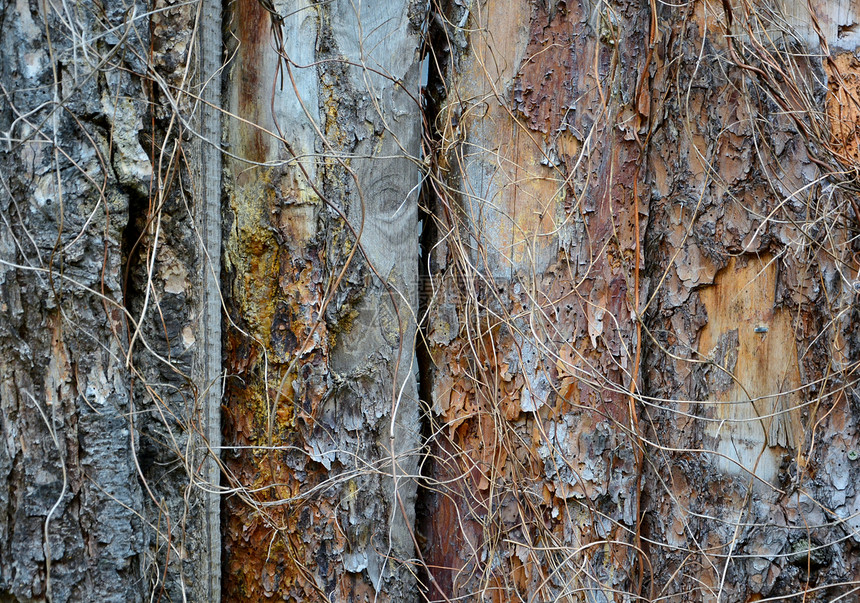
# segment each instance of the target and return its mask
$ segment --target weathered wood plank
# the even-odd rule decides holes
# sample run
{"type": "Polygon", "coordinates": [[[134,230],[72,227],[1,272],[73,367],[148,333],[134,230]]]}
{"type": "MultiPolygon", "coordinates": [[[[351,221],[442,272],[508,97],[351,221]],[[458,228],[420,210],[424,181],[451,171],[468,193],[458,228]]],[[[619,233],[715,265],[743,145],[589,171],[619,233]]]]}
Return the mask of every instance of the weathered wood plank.
{"type": "Polygon", "coordinates": [[[420,115],[417,100],[419,38],[409,3],[333,3],[275,6],[283,16],[283,56],[276,54],[268,14],[253,0],[242,0],[235,9],[236,60],[231,67],[228,136],[234,156],[227,167],[230,223],[225,248],[232,324],[226,339],[227,380],[225,442],[235,448],[224,455],[232,487],[246,489],[225,501],[225,596],[233,600],[343,600],[358,598],[399,601],[415,600],[413,524],[419,439],[414,350],[418,255],[417,195],[421,179],[416,163],[420,145],[420,115]]]}

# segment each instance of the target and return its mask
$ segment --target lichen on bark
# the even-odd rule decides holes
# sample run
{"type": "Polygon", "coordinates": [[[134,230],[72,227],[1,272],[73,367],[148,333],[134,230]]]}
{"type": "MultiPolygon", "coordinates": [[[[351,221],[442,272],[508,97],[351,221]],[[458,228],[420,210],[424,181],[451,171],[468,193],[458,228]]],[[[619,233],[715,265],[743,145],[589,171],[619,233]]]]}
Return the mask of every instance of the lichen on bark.
{"type": "Polygon", "coordinates": [[[405,563],[415,554],[412,530],[417,462],[417,398],[413,370],[417,260],[417,191],[420,177],[411,156],[418,156],[420,124],[416,100],[418,35],[409,20],[409,3],[354,5],[347,2],[291,7],[274,5],[284,19],[274,22],[284,41],[283,49],[275,48],[271,16],[252,0],[238,3],[233,32],[236,48],[229,93],[231,111],[244,121],[229,121],[228,131],[235,158],[230,162],[226,251],[231,323],[225,340],[228,375],[225,406],[228,475],[237,492],[225,500],[225,592],[234,600],[256,600],[262,596],[295,601],[376,597],[380,600],[415,600],[413,570],[405,563]]]}

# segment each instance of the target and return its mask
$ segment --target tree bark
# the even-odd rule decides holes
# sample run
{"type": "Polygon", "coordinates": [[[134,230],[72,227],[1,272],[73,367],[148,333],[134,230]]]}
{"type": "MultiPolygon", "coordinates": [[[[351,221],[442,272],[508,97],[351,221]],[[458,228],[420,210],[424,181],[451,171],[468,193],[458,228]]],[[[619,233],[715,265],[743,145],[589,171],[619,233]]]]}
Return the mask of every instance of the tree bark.
{"type": "Polygon", "coordinates": [[[634,397],[640,357],[635,321],[643,240],[649,207],[640,184],[648,117],[639,90],[643,71],[647,75],[649,7],[630,3],[610,6],[508,4],[488,2],[473,5],[469,10],[452,5],[445,17],[451,53],[447,60],[447,96],[441,101],[438,218],[447,246],[438,246],[433,268],[442,296],[429,326],[435,372],[432,391],[437,479],[441,483],[428,517],[429,563],[449,597],[482,596],[504,601],[510,592],[551,601],[586,593],[597,600],[629,587],[637,556],[640,476],[643,450],[637,439],[640,428],[634,397]],[[453,544],[442,535],[459,534],[453,544]]]}
{"type": "Polygon", "coordinates": [[[857,101],[850,51],[856,49],[854,8],[817,5],[818,31],[811,24],[806,4],[769,5],[497,3],[490,0],[466,6],[456,3],[441,6],[434,39],[443,42],[437,95],[436,241],[428,269],[435,282],[427,333],[432,363],[433,466],[423,522],[428,567],[445,596],[498,600],[655,600],[750,601],[768,597],[828,600],[855,592],[856,442],[853,313],[857,267],[854,250],[857,101]]]}
{"type": "Polygon", "coordinates": [[[171,6],[140,3],[79,3],[73,15],[50,3],[18,3],[0,8],[3,97],[0,121],[3,139],[0,207],[2,214],[0,385],[0,600],[61,601],[217,600],[220,580],[217,466],[206,460],[210,445],[218,446],[220,403],[205,405],[220,388],[220,309],[217,287],[208,275],[219,273],[220,195],[219,153],[190,135],[199,131],[220,143],[218,112],[215,131],[198,117],[221,104],[216,90],[213,106],[202,107],[196,93],[213,102],[211,79],[221,61],[216,45],[215,64],[200,60],[198,28],[220,24],[217,5],[210,19],[194,5],[171,6]],[[194,173],[201,162],[215,171],[194,173]]]}
{"type": "MultiPolygon", "coordinates": [[[[2,548],[0,594],[14,600],[85,600],[136,601],[144,599],[142,556],[146,546],[140,516],[143,505],[127,417],[132,403],[130,377],[124,368],[128,343],[122,288],[123,233],[133,196],[146,196],[151,164],[136,138],[144,110],[139,56],[113,53],[111,69],[100,70],[71,48],[72,39],[64,36],[60,15],[26,3],[4,5],[2,34],[4,96],[1,129],[6,135],[2,157],[2,306],[0,367],[3,438],[0,447],[0,541],[2,548]],[[80,115],[96,117],[85,124],[80,115]]],[[[97,56],[146,44],[134,30],[105,35],[86,51],[98,50],[97,56]]],[[[102,23],[90,17],[76,24],[86,36],[122,23],[122,15],[108,13],[102,23]]]]}
{"type": "Polygon", "coordinates": [[[852,601],[860,587],[860,455],[858,367],[860,70],[859,9],[846,3],[617,2],[321,2],[79,3],[71,7],[41,0],[0,6],[0,601],[444,601],[852,601]]]}
{"type": "Polygon", "coordinates": [[[417,101],[420,16],[409,2],[275,4],[275,20],[256,0],[242,0],[233,6],[231,34],[235,56],[228,77],[228,139],[233,155],[226,168],[229,176],[225,256],[229,325],[226,335],[225,468],[234,493],[224,501],[225,597],[229,600],[415,600],[413,518],[419,443],[415,355],[418,256],[417,196],[419,187],[420,109],[417,101]]]}
{"type": "Polygon", "coordinates": [[[858,19],[857,10],[816,2],[812,7],[822,26],[815,31],[805,3],[786,3],[784,13],[795,31],[786,30],[777,13],[741,5],[738,10],[708,14],[703,5],[665,21],[666,59],[657,54],[654,82],[673,80],[681,93],[667,96],[661,126],[652,139],[650,191],[652,212],[645,262],[651,280],[644,314],[643,344],[648,350],[641,378],[648,395],[642,411],[650,420],[645,437],[653,451],[644,469],[642,531],[661,548],[649,543],[650,591],[678,597],[692,589],[701,600],[744,601],[768,596],[825,601],[855,597],[859,567],[856,560],[858,498],[855,491],[857,446],[856,332],[856,246],[850,233],[856,231],[856,89],[846,83],[858,38],[842,28],[858,19]],[[684,44],[714,55],[714,68],[705,70],[684,44]],[[670,69],[668,57],[687,55],[670,69]],[[835,110],[842,103],[847,116],[835,110]]]}

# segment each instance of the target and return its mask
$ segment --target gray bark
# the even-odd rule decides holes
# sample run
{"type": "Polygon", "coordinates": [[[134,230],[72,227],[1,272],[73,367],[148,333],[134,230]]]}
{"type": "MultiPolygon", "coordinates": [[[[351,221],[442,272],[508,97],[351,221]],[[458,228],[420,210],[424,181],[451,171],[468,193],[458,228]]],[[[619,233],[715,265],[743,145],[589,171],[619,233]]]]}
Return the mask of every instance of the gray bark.
{"type": "Polygon", "coordinates": [[[804,3],[584,3],[482,0],[427,7],[410,1],[234,2],[222,16],[220,3],[19,2],[0,6],[0,601],[516,600],[635,601],[853,600],[860,582],[860,531],[857,300],[860,278],[856,173],[860,154],[860,16],[853,5],[804,3]],[[422,240],[429,283],[419,310],[418,273],[422,240]],[[418,203],[421,186],[433,223],[420,233],[418,203]],[[422,91],[421,36],[427,36],[428,89],[422,91]],[[422,310],[427,344],[415,344],[422,310]]]}
{"type": "Polygon", "coordinates": [[[278,56],[269,15],[253,0],[236,3],[231,20],[236,59],[230,64],[228,138],[233,155],[228,165],[228,222],[225,255],[231,327],[227,332],[226,457],[230,486],[242,490],[225,501],[225,594],[232,600],[346,600],[365,597],[404,602],[417,598],[412,567],[419,417],[414,362],[418,256],[417,196],[419,187],[420,109],[417,103],[420,12],[408,2],[275,4],[283,20],[275,20],[285,43],[278,56]]]}
{"type": "Polygon", "coordinates": [[[203,533],[199,536],[203,541],[202,554],[195,560],[198,571],[193,600],[217,601],[221,599],[221,564],[220,465],[217,459],[220,453],[221,435],[222,356],[221,351],[222,336],[221,257],[222,224],[221,215],[222,199],[221,116],[222,92],[220,71],[223,45],[221,38],[221,0],[207,0],[199,5],[198,70],[195,80],[201,87],[198,109],[200,132],[200,146],[196,153],[198,165],[194,204],[200,240],[200,261],[195,263],[202,271],[199,281],[202,286],[200,298],[200,317],[197,329],[203,340],[195,352],[195,365],[200,398],[201,438],[197,441],[208,448],[209,455],[200,473],[207,490],[200,494],[203,533]]]}
{"type": "MultiPolygon", "coordinates": [[[[44,4],[17,3],[3,6],[1,35],[3,98],[0,129],[4,134],[2,164],[0,291],[3,317],[0,321],[0,403],[2,407],[0,453],[0,592],[4,599],[70,601],[141,601],[145,594],[143,556],[146,546],[142,518],[143,502],[131,441],[128,417],[132,406],[130,377],[125,367],[128,333],[121,279],[124,230],[132,197],[145,195],[151,164],[136,138],[145,109],[139,75],[147,66],[139,59],[149,41],[123,25],[126,16],[120,6],[108,7],[97,20],[94,10],[86,11],[72,24],[44,4]]],[[[138,2],[131,7],[142,14],[146,7],[138,2]]]]}
{"type": "Polygon", "coordinates": [[[25,601],[135,601],[157,597],[173,600],[218,600],[220,562],[217,475],[206,441],[218,446],[220,313],[217,281],[220,251],[219,152],[191,135],[198,131],[220,143],[218,112],[186,93],[203,90],[203,100],[218,106],[217,84],[203,87],[220,64],[220,17],[214,4],[200,19],[211,35],[197,48],[197,5],[186,5],[165,11],[140,3],[80,4],[70,13],[50,3],[20,3],[2,6],[2,107],[0,129],[4,135],[0,174],[2,317],[0,343],[0,427],[0,598],[25,601]]]}

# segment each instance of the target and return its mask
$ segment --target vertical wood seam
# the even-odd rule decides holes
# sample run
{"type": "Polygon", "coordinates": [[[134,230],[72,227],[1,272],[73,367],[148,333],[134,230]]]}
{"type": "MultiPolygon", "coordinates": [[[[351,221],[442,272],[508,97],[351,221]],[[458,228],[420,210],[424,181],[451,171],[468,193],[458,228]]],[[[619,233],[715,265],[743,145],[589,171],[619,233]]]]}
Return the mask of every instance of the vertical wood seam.
{"type": "MultiPolygon", "coordinates": [[[[220,67],[222,49],[220,0],[202,0],[199,25],[198,83],[201,87],[200,128],[202,139],[198,156],[199,196],[196,202],[199,219],[198,227],[202,240],[204,268],[201,313],[202,348],[203,360],[198,364],[200,372],[198,386],[202,389],[204,426],[209,455],[216,455],[221,443],[220,409],[221,405],[221,307],[220,284],[221,258],[221,194],[222,160],[220,152],[221,134],[221,116],[217,107],[221,106],[221,84],[220,67]]],[[[208,559],[204,566],[206,570],[205,600],[214,602],[221,601],[221,567],[220,496],[218,492],[220,470],[216,457],[210,456],[206,461],[204,472],[205,481],[212,486],[205,492],[205,524],[208,559]]]]}

